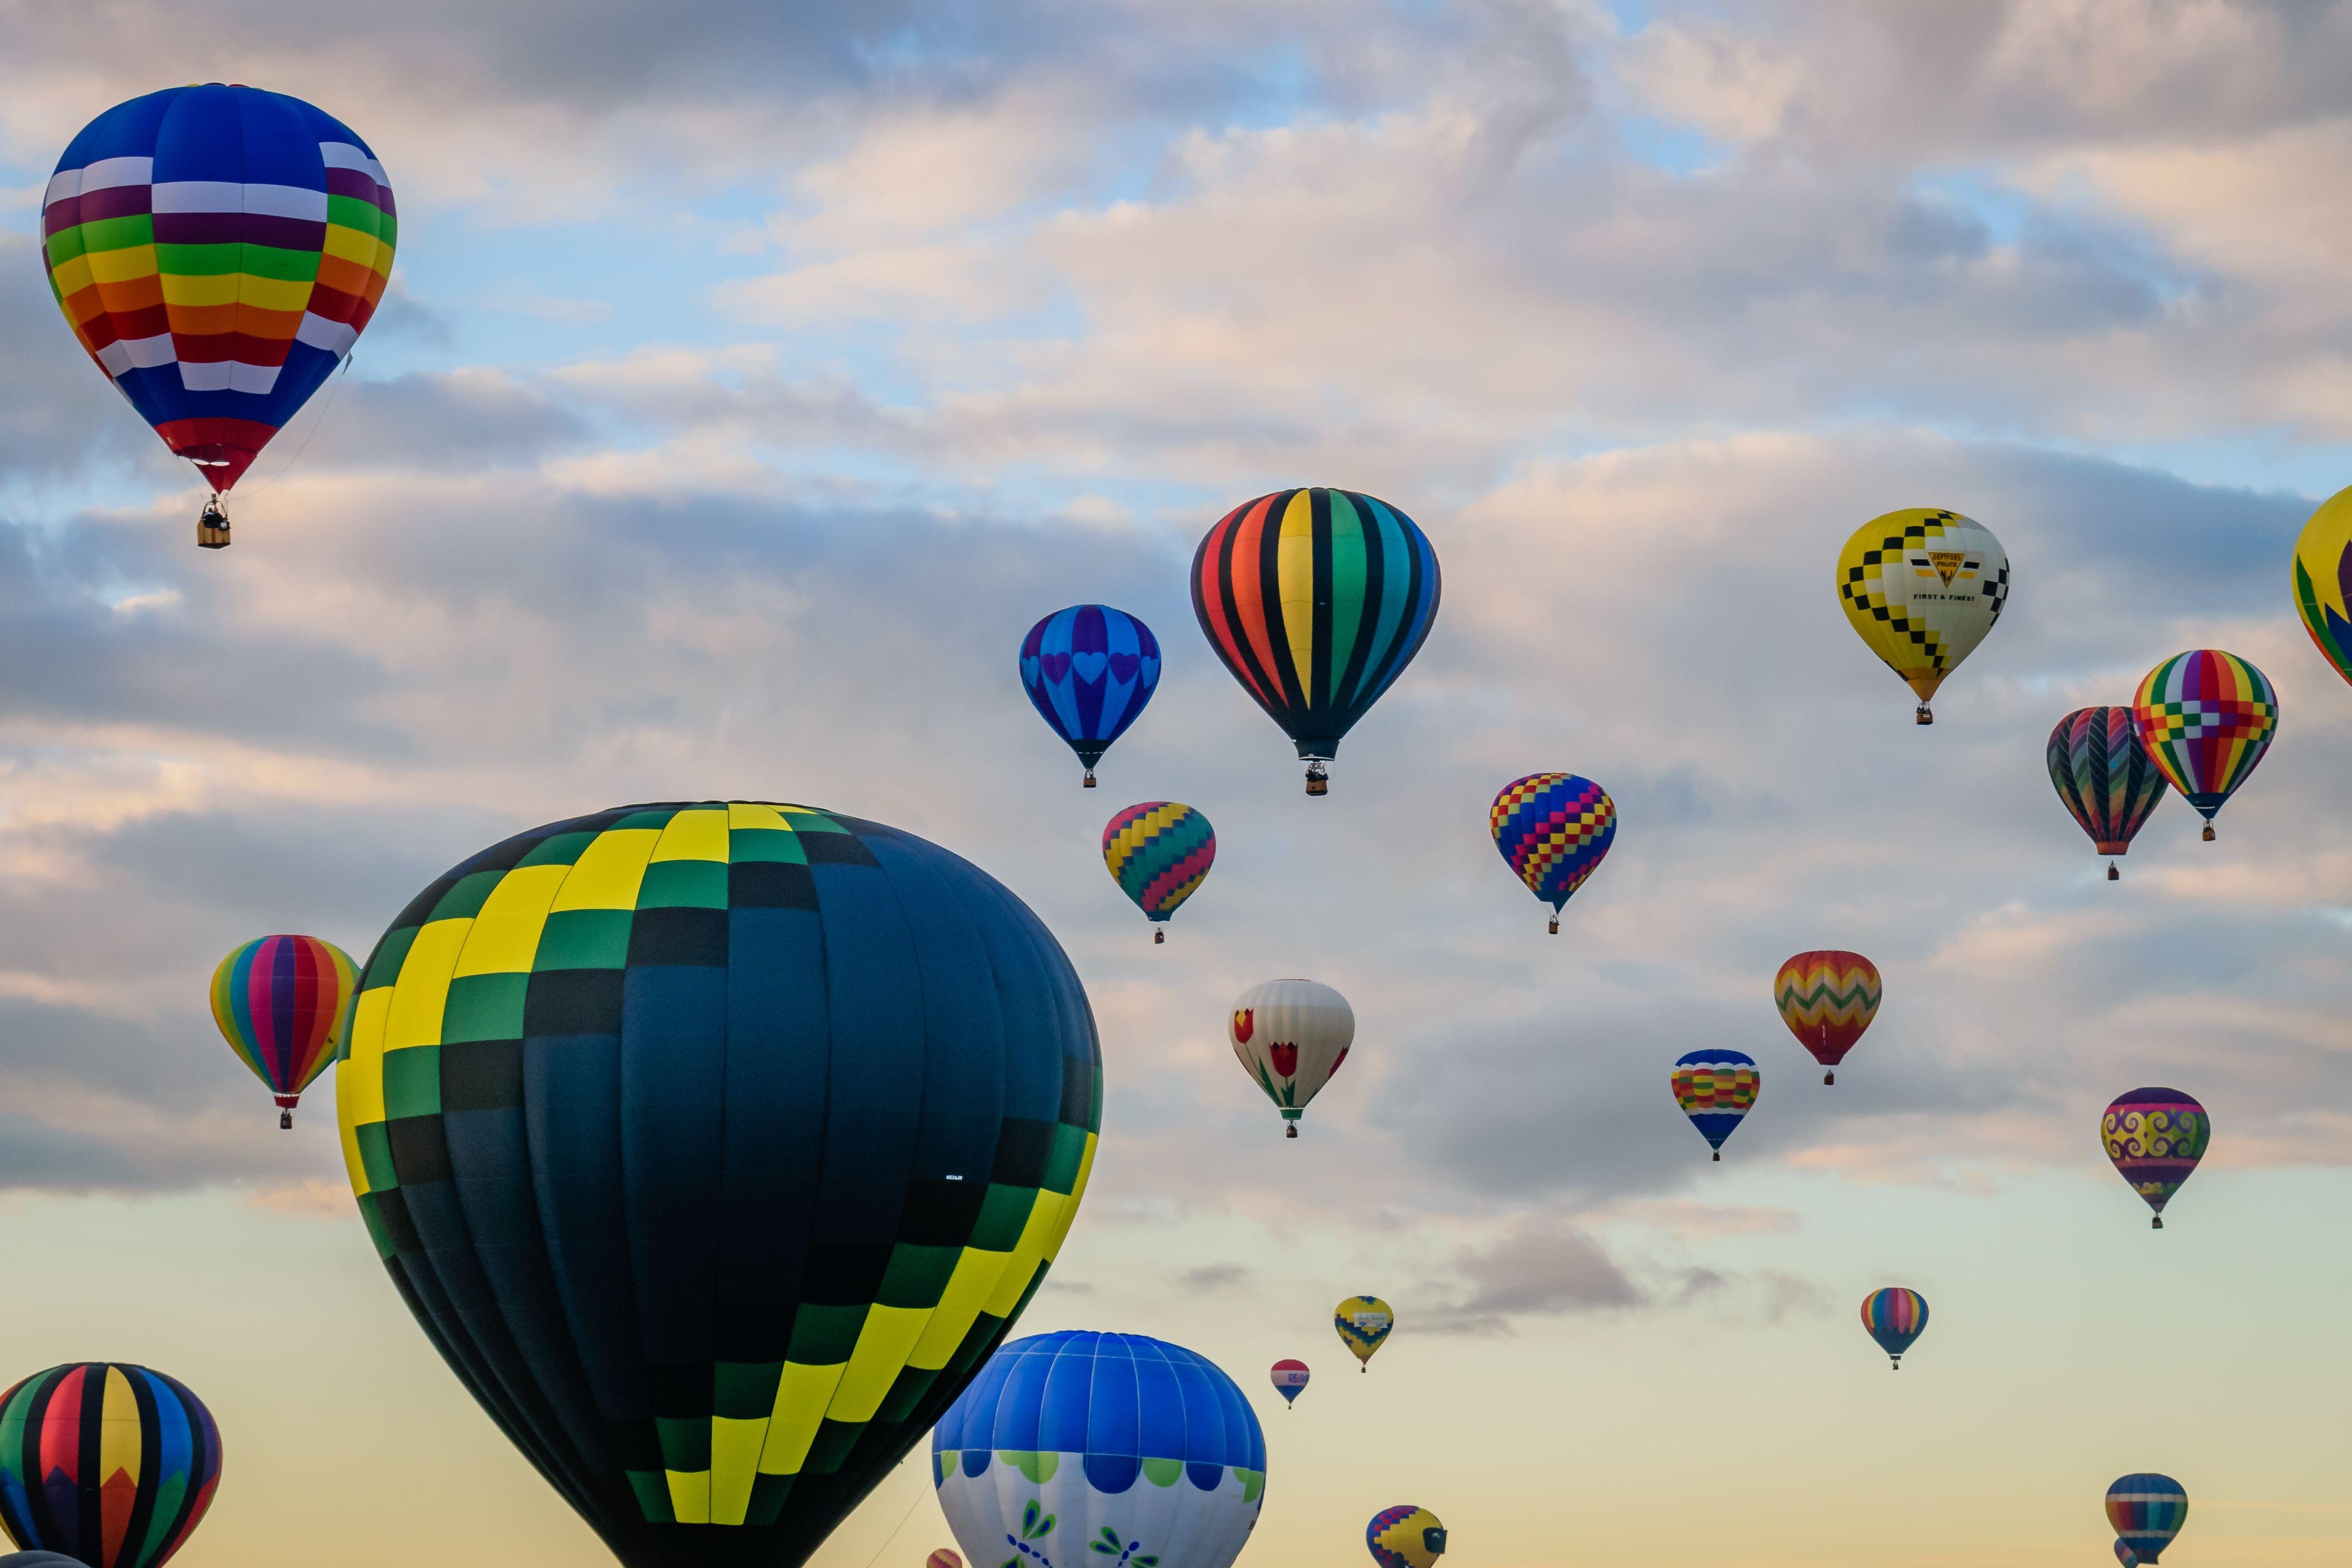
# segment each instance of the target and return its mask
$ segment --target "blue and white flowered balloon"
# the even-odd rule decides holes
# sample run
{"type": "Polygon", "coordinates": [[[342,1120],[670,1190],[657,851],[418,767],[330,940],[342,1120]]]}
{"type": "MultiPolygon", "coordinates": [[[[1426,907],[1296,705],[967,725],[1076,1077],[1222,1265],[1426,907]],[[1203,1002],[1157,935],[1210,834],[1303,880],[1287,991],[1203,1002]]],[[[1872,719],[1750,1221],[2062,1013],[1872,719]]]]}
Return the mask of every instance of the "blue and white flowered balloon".
{"type": "Polygon", "coordinates": [[[1062,609],[1036,623],[1023,641],[1020,657],[1021,681],[1034,708],[1086,766],[1085,785],[1094,786],[1093,766],[1142,711],[1154,691],[1161,668],[1160,649],[1150,629],[1139,620],[1108,605],[1084,605],[1062,609]]]}
{"type": "Polygon", "coordinates": [[[1236,1384],[1213,1363],[1181,1347],[1143,1336],[1073,1331],[1021,1339],[1000,1348],[934,1429],[934,1476],[941,1509],[967,1559],[975,1564],[1014,1562],[1021,1568],[1231,1568],[1257,1521],[1265,1487],[1265,1443],[1259,1423],[1236,1384]]]}

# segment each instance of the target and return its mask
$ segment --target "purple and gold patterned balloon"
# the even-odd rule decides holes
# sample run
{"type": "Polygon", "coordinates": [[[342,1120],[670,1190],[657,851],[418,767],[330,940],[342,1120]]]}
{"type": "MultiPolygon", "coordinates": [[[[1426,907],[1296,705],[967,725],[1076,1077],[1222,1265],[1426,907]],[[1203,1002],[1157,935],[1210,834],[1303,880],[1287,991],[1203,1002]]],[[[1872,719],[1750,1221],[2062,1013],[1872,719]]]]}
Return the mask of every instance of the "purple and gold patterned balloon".
{"type": "Polygon", "coordinates": [[[2143,1088],[2128,1092],[2113,1101],[2103,1115],[2102,1134],[2107,1155],[2117,1170],[2156,1213],[2151,1228],[2162,1229],[2161,1213],[2168,1200],[2193,1172],[2206,1150],[2211,1131],[2210,1115],[2199,1101],[2183,1092],[2167,1088],[2143,1088]]]}

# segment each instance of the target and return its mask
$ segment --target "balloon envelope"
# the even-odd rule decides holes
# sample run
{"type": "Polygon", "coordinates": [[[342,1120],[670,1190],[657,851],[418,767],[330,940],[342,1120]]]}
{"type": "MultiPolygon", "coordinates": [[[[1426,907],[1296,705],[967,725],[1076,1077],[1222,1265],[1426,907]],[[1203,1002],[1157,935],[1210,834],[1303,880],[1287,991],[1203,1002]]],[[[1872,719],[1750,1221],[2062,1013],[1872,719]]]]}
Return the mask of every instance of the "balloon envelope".
{"type": "Polygon", "coordinates": [[[1381,500],[1357,492],[1317,488],[1279,491],[1240,505],[1211,529],[1197,550],[1191,574],[1193,605],[1202,633],[1234,679],[1293,740],[1301,759],[1328,760],[1343,737],[1412,661],[1433,626],[1442,588],[1437,559],[1427,538],[1407,515],[1381,500]]]}
{"type": "Polygon", "coordinates": [[[1286,1122],[1297,1124],[1307,1104],[1347,1058],[1356,1027],[1351,1007],[1338,991],[1317,981],[1292,978],[1264,982],[1241,994],[1228,1016],[1229,1040],[1240,1062],[1268,1096],[1286,1122]]]}
{"type": "Polygon", "coordinates": [[[339,121],[300,100],[248,87],[211,84],[167,89],[120,104],[93,120],[70,142],[47,187],[42,223],[47,272],[54,294],[82,347],[174,454],[195,462],[215,491],[231,489],[263,447],[344,359],[382,298],[391,269],[397,232],[391,187],[367,143],[339,121]]]}
{"type": "Polygon", "coordinates": [[[2135,1552],[2141,1563],[2155,1564],[2184,1524],[2189,1507],[2185,1490],[2172,1478],[2154,1473],[2138,1473],[2119,1478],[2108,1489],[2105,1500],[2106,1516],[2118,1539],[2118,1543],[2135,1552]]]}
{"type": "Polygon", "coordinates": [[[2102,706],[2074,710],[2060,720],[2050,733],[2045,751],[2046,766],[2062,803],[2094,844],[2095,853],[2117,857],[2126,853],[2134,837],[2164,797],[2168,780],[2138,742],[2129,707],[2102,706]]]}
{"type": "Polygon", "coordinates": [[[78,1559],[49,1552],[35,1551],[0,1555],[0,1568],[84,1568],[78,1559]]]}
{"type": "Polygon", "coordinates": [[[1164,922],[1198,889],[1215,862],[1215,831],[1204,815],[1181,803],[1160,801],[1138,804],[1115,814],[1105,826],[1102,848],[1107,868],[1124,893],[1154,922],[1164,922]]]}
{"type": "Polygon", "coordinates": [[[1335,1329],[1346,1346],[1362,1364],[1368,1363],[1393,1330],[1394,1315],[1386,1300],[1368,1295],[1358,1295],[1342,1300],[1334,1310],[1335,1329]]]}
{"type": "Polygon", "coordinates": [[[2335,493],[2315,510],[2297,538],[2292,570],[2293,593],[2303,622],[2314,643],[2341,676],[2352,681],[2352,488],[2335,493]]]}
{"type": "Polygon", "coordinates": [[[1786,1026],[1822,1066],[1834,1068],[1870,1026],[1883,999],[1883,981],[1873,962],[1859,953],[1840,950],[1820,950],[1793,954],[1780,969],[1774,982],[1775,1003],[1786,1026]]]}
{"type": "Polygon", "coordinates": [[[2207,1149],[2211,1131],[2210,1115],[2194,1098],[2170,1088],[2138,1088],[2115,1100],[2102,1116],[2102,1142],[2118,1173],[2159,1216],[2168,1201],[2193,1172],[2207,1149]]]}
{"type": "Polygon", "coordinates": [[[1835,574],[1842,605],[1857,636],[1918,695],[1920,721],[1927,722],[1927,706],[1943,679],[1972,651],[1998,620],[2008,596],[2011,567],[2000,543],[1982,524],[1948,510],[1909,509],[1884,514],[1854,531],[1840,552],[1835,574]]]}
{"type": "Polygon", "coordinates": [[[1431,1568],[1446,1549],[1446,1533],[1442,1524],[1430,1510],[1412,1505],[1397,1505],[1376,1513],[1367,1526],[1366,1543],[1378,1568],[1431,1568]]]}
{"type": "Polygon", "coordinates": [[[926,1568],[964,1568],[964,1562],[961,1555],[952,1550],[942,1548],[932,1552],[926,1560],[926,1568]]]}
{"type": "Polygon", "coordinates": [[[1270,1370],[1270,1378],[1273,1385],[1285,1400],[1286,1405],[1292,1404],[1310,1381],[1310,1372],[1306,1363],[1294,1359],[1284,1359],[1274,1363],[1270,1370]]]}
{"type": "MultiPolygon", "coordinates": [[[[2126,1542],[2118,1538],[2114,1544],[2114,1550],[2117,1560],[2122,1568],[2137,1568],[2141,1560],[2126,1542]]],[[[0,1563],[0,1568],[5,1568],[5,1563],[0,1563]]]]}
{"type": "Polygon", "coordinates": [[[1490,829],[1498,851],[1513,871],[1539,900],[1558,910],[1582,886],[1610,851],[1617,826],[1616,809],[1608,793],[1593,781],[1571,773],[1544,773],[1524,776],[1503,788],[1490,806],[1490,829]]]}
{"type": "Polygon", "coordinates": [[[176,1552],[201,1521],[213,1500],[223,1463],[220,1436],[210,1412],[184,1384],[160,1373],[128,1363],[87,1363],[64,1364],[26,1379],[0,1396],[0,1519],[13,1542],[28,1552],[52,1552],[91,1568],[156,1568],[176,1552]]]}
{"type": "Polygon", "coordinates": [[[798,805],[723,801],[622,807],[522,833],[461,863],[425,889],[391,925],[368,964],[337,1087],[347,1164],[363,1216],[394,1282],[444,1359],[502,1430],[629,1568],[786,1567],[802,1563],[946,1409],[1041,1283],[1084,1194],[1099,1123],[1099,1051],[1086,994],[1057,942],[1009,890],[957,856],[889,826],[798,805]]]}
{"type": "Polygon", "coordinates": [[[1872,1291],[1862,1303],[1861,1317],[1865,1330],[1898,1367],[1903,1355],[1924,1331],[1928,1321],[1928,1307],[1921,1294],[1906,1289],[1889,1287],[1872,1291]]]}
{"type": "Polygon", "coordinates": [[[1024,689],[1042,718],[1077,756],[1089,773],[1108,746],[1126,731],[1150,700],[1160,676],[1162,658],[1155,637],[1143,622],[1108,605],[1084,605],[1066,608],[1040,620],[1029,630],[1020,650],[1019,668],[1024,689]]]}
{"type": "Polygon", "coordinates": [[[1760,1073],[1752,1058],[1735,1049],[1714,1049],[1688,1052],[1676,1060],[1669,1080],[1677,1104],[1711,1147],[1717,1152],[1754,1105],[1760,1085],[1760,1073]]]}
{"type": "Polygon", "coordinates": [[[289,1110],[337,1053],[345,1007],[356,990],[357,968],[341,949],[315,937],[274,934],[244,943],[230,952],[216,967],[209,992],[213,1014],[224,1038],[274,1096],[277,1105],[289,1110]]]}
{"type": "Polygon", "coordinates": [[[2222,650],[2199,649],[2174,656],[2151,669],[2139,684],[2133,704],[2133,722],[2139,742],[2158,771],[2209,821],[2260,763],[2274,734],[2278,712],[2275,694],[2265,676],[2250,663],[2222,650]]]}
{"type": "Polygon", "coordinates": [[[962,1550],[976,1563],[1057,1561],[1116,1568],[1228,1568],[1244,1546],[1262,1506],[1266,1465],[1263,1430],[1237,1384],[1212,1362],[1182,1347],[1139,1335],[1066,1331],[1015,1342],[999,1350],[938,1425],[932,1448],[939,1502],[962,1550]]]}

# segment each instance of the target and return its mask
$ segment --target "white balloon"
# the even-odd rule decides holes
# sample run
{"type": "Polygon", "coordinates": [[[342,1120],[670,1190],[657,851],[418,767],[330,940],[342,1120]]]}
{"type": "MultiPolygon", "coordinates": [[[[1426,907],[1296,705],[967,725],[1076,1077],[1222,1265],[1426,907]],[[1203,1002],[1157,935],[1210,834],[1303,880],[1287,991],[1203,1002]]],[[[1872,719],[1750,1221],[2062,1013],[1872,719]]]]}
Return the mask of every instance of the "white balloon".
{"type": "Polygon", "coordinates": [[[1344,997],[1332,987],[1309,980],[1286,977],[1255,985],[1238,997],[1227,1019],[1229,1038],[1243,1067],[1268,1095],[1288,1124],[1286,1136],[1295,1137],[1303,1110],[1347,1058],[1355,1032],[1354,1013],[1344,997]]]}

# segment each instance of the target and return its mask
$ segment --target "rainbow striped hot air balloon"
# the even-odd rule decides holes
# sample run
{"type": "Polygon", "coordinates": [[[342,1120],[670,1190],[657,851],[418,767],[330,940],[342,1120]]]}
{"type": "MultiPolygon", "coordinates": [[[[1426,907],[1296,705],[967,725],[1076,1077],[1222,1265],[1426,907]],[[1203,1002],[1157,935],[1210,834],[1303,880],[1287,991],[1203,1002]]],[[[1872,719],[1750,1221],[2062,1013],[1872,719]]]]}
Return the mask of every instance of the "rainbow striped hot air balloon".
{"type": "Polygon", "coordinates": [[[2108,1488],[2105,1500],[2105,1514],[2121,1545],[2132,1552],[2140,1563],[2154,1565],[2185,1523],[2189,1505],[2184,1488],[2171,1478],[2157,1473],[2137,1473],[2121,1477],[2108,1488]]]}
{"type": "Polygon", "coordinates": [[[211,1414],[185,1386],[165,1375],[131,1363],[89,1363],[63,1364],[24,1380],[0,1396],[0,1523],[22,1551],[57,1552],[93,1568],[159,1568],[187,1541],[212,1502],[223,1463],[219,1434],[211,1414]]]}
{"type": "Polygon", "coordinates": [[[1928,1321],[1928,1306],[1920,1293],[1903,1288],[1890,1287],[1872,1291],[1864,1300],[1860,1310],[1863,1325],[1882,1350],[1888,1353],[1895,1370],[1899,1370],[1902,1356],[1923,1331],[1928,1321]]]}
{"type": "Polygon", "coordinates": [[[2275,694],[2265,675],[2247,661],[2221,650],[2200,649],[2176,655],[2152,668],[2140,683],[2133,702],[2133,723],[2139,742],[2165,778],[2207,819],[2202,837],[2210,842],[2216,837],[2211,819],[2262,761],[2273,737],[2279,711],[2275,694]]]}
{"type": "Polygon", "coordinates": [[[1328,768],[1341,739],[1413,659],[1433,624],[1442,588],[1437,557],[1425,535],[1405,513],[1372,497],[1347,490],[1315,488],[1278,491],[1240,505],[1209,531],[1196,552],[1191,574],[1193,605],[1203,635],[1236,680],[1294,741],[1298,757],[1307,761],[1307,794],[1318,796],[1328,790],[1328,768]]]}
{"type": "Polygon", "coordinates": [[[1835,1084],[1834,1069],[1872,1023],[1883,997],[1883,981],[1874,963],[1859,953],[1840,950],[1821,950],[1797,953],[1785,962],[1775,977],[1775,1003],[1788,1028],[1825,1069],[1823,1083],[1835,1084]]]}
{"type": "Polygon", "coordinates": [[[1143,802],[1115,814],[1103,831],[1103,853],[1109,873],[1128,897],[1154,922],[1154,943],[1164,942],[1163,925],[1201,884],[1214,863],[1216,848],[1213,828],[1202,814],[1179,802],[1143,802]]]}
{"type": "Polygon", "coordinates": [[[2181,1091],[2167,1088],[2141,1088],[2117,1098],[2102,1116],[2102,1142],[2112,1163],[2154,1212],[2151,1228],[2161,1229],[2163,1208],[2199,1164],[2210,1139],[2210,1116],[2198,1100],[2181,1091]]]}
{"type": "Polygon", "coordinates": [[[1595,782],[1570,773],[1542,773],[1518,778],[1500,791],[1490,806],[1490,828],[1498,852],[1534,895],[1552,908],[1549,931],[1559,932],[1559,911],[1597,868],[1612,847],[1617,826],[1616,809],[1608,793],[1595,782]]]}
{"type": "Polygon", "coordinates": [[[195,463],[215,492],[199,522],[198,544],[214,549],[230,542],[220,499],[348,354],[383,296],[397,239],[393,195],[383,169],[365,142],[347,127],[303,100],[240,85],[208,84],[169,89],[121,103],[90,121],[68,146],[45,192],[42,228],[52,291],[81,345],[173,454],[195,463]]]}
{"type": "MultiPolygon", "coordinates": [[[[2137,741],[2129,707],[2102,706],[2073,710],[2059,721],[2049,735],[2044,754],[2049,773],[2063,804],[2094,843],[2096,853],[2119,858],[2166,794],[2167,780],[2137,741]]],[[[2111,859],[2107,879],[2118,880],[2119,872],[2111,859]]]]}
{"type": "Polygon", "coordinates": [[[212,1013],[225,1039],[273,1095],[281,1110],[280,1129],[289,1129],[301,1093],[324,1069],[338,1049],[343,1016],[357,983],[357,967],[335,944],[307,935],[271,935],[248,942],[231,951],[215,969],[211,986],[212,1013]]]}
{"type": "Polygon", "coordinates": [[[1713,1161],[1720,1162],[1720,1148],[1752,1108],[1760,1088],[1760,1073],[1752,1058],[1735,1049],[1693,1050],[1678,1058],[1670,1076],[1670,1086],[1679,1107],[1714,1151],[1713,1161]]]}

